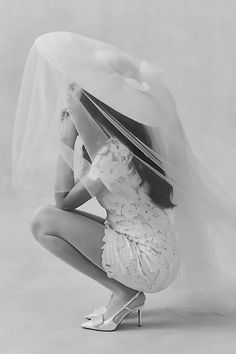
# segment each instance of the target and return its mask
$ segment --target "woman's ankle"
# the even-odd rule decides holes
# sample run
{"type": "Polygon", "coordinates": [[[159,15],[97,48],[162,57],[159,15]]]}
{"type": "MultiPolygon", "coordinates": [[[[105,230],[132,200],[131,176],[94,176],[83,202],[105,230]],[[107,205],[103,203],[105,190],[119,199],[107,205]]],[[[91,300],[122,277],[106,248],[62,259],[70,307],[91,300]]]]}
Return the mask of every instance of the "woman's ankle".
{"type": "Polygon", "coordinates": [[[117,289],[117,290],[113,292],[113,295],[118,297],[122,297],[126,298],[127,297],[131,297],[135,295],[135,294],[139,291],[131,288],[125,287],[123,288],[117,289]]]}

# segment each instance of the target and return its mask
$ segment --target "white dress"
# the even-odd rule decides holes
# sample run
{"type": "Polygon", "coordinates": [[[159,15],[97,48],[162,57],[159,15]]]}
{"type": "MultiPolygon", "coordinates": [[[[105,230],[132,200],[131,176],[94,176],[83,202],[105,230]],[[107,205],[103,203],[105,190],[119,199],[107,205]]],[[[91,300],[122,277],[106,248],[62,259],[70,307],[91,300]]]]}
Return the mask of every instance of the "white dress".
{"type": "Polygon", "coordinates": [[[131,162],[133,156],[126,145],[115,138],[111,138],[107,144],[97,153],[91,167],[89,174],[91,178],[99,178],[112,188],[112,193],[104,186],[96,197],[101,206],[106,209],[107,214],[105,222],[105,231],[102,258],[102,264],[109,278],[113,278],[129,287],[145,292],[157,292],[166,288],[172,283],[176,276],[179,267],[180,257],[177,239],[174,230],[174,209],[167,209],[163,210],[155,205],[145,191],[144,186],[139,187],[141,179],[137,171],[133,166],[131,162]],[[133,196],[128,201],[124,194],[124,189],[128,189],[133,191],[133,196]]]}

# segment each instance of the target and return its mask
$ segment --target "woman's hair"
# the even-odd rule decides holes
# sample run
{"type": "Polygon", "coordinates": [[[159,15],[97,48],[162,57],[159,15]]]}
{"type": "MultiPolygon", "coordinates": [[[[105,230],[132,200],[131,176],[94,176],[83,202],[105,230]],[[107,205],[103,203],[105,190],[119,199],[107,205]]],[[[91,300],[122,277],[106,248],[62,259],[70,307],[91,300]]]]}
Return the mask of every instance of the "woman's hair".
{"type": "MultiPolygon", "coordinates": [[[[144,154],[111,123],[107,120],[95,105],[90,101],[92,100],[102,109],[114,117],[129,131],[148,146],[152,149],[152,145],[150,137],[146,131],[145,126],[137,121],[133,125],[133,120],[115,110],[86,91],[82,89],[80,100],[82,104],[96,122],[102,129],[103,125],[110,133],[110,135],[116,137],[128,147],[131,151],[157,170],[164,176],[166,176],[164,170],[157,165],[144,154]]],[[[142,180],[140,185],[141,187],[146,180],[150,186],[148,193],[149,196],[153,202],[163,209],[173,208],[177,205],[170,202],[173,195],[173,188],[170,184],[155,173],[148,167],[144,164],[140,163],[139,159],[133,159],[132,161],[142,180]]],[[[92,162],[84,146],[83,147],[84,158],[92,162]]]]}

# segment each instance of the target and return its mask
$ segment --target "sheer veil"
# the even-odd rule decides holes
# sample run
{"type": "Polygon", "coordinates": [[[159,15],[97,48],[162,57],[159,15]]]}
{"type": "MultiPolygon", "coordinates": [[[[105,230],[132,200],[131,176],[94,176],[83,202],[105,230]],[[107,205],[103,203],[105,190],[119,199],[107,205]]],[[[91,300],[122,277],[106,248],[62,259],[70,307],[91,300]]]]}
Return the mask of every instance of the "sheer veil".
{"type": "MultiPolygon", "coordinates": [[[[236,205],[192,151],[178,114],[174,98],[166,85],[161,79],[161,71],[156,64],[135,57],[105,43],[69,32],[55,32],[43,35],[36,39],[30,51],[26,62],[16,114],[13,141],[12,168],[12,184],[16,191],[26,190],[43,195],[53,194],[55,186],[56,157],[59,153],[92,196],[96,196],[96,188],[91,170],[97,156],[110,139],[90,113],[85,103],[80,100],[80,114],[76,116],[69,112],[70,117],[89,156],[89,160],[83,157],[79,148],[72,149],[60,141],[60,113],[66,106],[66,94],[69,84],[76,83],[81,89],[84,95],[102,115],[104,120],[113,125],[118,135],[135,148],[132,152],[134,160],[138,161],[140,166],[145,166],[173,188],[172,202],[177,206],[166,211],[172,215],[174,231],[179,243],[181,260],[176,277],[170,286],[157,294],[157,302],[172,310],[183,314],[196,313],[216,313],[224,315],[235,314],[236,307],[236,205]],[[132,132],[118,119],[106,109],[106,105],[127,116],[134,123],[142,123],[151,138],[152,146],[148,145],[132,132]],[[105,104],[100,106],[93,97],[97,98],[105,104]]],[[[99,176],[104,186],[112,193],[113,187],[108,181],[107,175],[99,176]]],[[[132,190],[126,185],[120,192],[128,199],[132,198],[132,190]]],[[[70,192],[67,190],[58,190],[58,192],[70,192]]]]}

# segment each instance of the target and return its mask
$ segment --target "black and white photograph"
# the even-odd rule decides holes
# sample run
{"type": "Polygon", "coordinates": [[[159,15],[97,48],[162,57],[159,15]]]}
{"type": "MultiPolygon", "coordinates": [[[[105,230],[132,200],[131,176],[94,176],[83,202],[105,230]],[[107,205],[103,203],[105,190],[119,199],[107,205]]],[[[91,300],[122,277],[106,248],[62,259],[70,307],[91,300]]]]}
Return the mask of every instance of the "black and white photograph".
{"type": "Polygon", "coordinates": [[[0,0],[0,157],[1,287],[0,296],[1,312],[0,354],[236,354],[236,39],[236,2],[232,0],[38,0],[0,0]]]}

